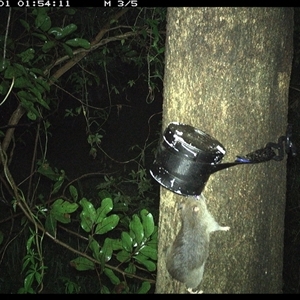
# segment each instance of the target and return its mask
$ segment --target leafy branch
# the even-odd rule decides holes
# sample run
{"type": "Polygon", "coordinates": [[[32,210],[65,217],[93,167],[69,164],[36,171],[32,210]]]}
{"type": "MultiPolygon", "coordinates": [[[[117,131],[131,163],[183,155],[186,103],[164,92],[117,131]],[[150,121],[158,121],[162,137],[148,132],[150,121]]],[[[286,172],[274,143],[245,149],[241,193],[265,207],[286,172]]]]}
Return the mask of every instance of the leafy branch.
{"type": "MultiPolygon", "coordinates": [[[[91,262],[104,268],[108,268],[122,275],[148,282],[154,284],[155,280],[143,277],[130,272],[123,271],[118,267],[103,262],[103,257],[99,256],[100,250],[98,245],[97,251],[94,252],[94,258],[87,254],[74,248],[55,237],[54,234],[50,234],[36,217],[27,204],[23,195],[16,185],[8,168],[7,163],[7,157],[0,144],[0,155],[1,161],[4,167],[4,172],[7,180],[10,184],[14,193],[15,201],[14,205],[19,207],[27,218],[34,226],[36,230],[36,235],[38,230],[57,244],[80,256],[79,258],[73,261],[73,265],[79,270],[94,269],[94,265],[90,265],[87,261],[91,262]]],[[[155,229],[152,217],[145,209],[142,213],[142,215],[145,221],[146,219],[144,228],[138,216],[136,214],[133,219],[134,221],[130,223],[134,234],[127,234],[124,240],[126,240],[126,246],[122,246],[122,241],[117,241],[118,246],[115,248],[120,251],[123,260],[125,255],[125,261],[131,256],[130,253],[133,249],[129,250],[137,241],[140,246],[140,251],[145,247],[152,248],[150,256],[152,259],[156,259],[155,255],[156,251],[156,236],[154,240],[154,249],[147,245],[147,241],[155,233],[155,229]]],[[[83,205],[83,210],[81,214],[83,214],[83,219],[81,223],[86,232],[90,232],[94,222],[98,222],[102,215],[106,215],[106,213],[100,210],[97,214],[89,200],[83,199],[79,202],[83,205]]],[[[57,212],[60,220],[64,222],[64,218],[70,219],[66,216],[66,212],[74,212],[79,206],[75,203],[64,202],[64,208],[61,212],[60,207],[63,201],[63,200],[55,200],[59,202],[59,207],[57,212]]],[[[117,223],[113,225],[111,223],[111,215],[105,226],[101,222],[97,233],[103,233],[114,228],[118,222],[119,219],[117,217],[117,223]],[[108,225],[109,229],[104,229],[102,228],[108,225]]],[[[112,209],[112,201],[106,197],[102,202],[106,202],[104,206],[107,213],[112,209]]],[[[149,263],[151,268],[151,261],[145,255],[141,258],[136,257],[140,262],[145,264],[149,269],[149,263]]],[[[43,258],[40,249],[38,252],[39,259],[43,267],[43,258]]],[[[93,238],[90,243],[98,244],[93,238]]],[[[56,227],[54,224],[53,233],[56,227]]],[[[112,247],[109,243],[107,247],[112,247]]],[[[78,192],[74,192],[74,186],[73,189],[73,194],[78,192]]],[[[36,245],[40,244],[37,240],[36,245]]],[[[51,210],[49,215],[51,219],[51,210]]]]}
{"type": "MultiPolygon", "coordinates": [[[[110,25],[112,20],[116,21],[125,14],[128,10],[128,8],[125,8],[115,14],[103,27],[99,32],[91,43],[91,50],[86,52],[81,52],[82,50],[81,48],[78,53],[73,56],[73,58],[68,57],[64,57],[60,63],[60,59],[53,65],[57,65],[67,59],[70,59],[67,63],[56,71],[51,77],[48,83],[50,87],[56,80],[57,80],[65,73],[73,67],[91,51],[96,49],[100,46],[100,42],[103,37],[109,30],[110,25]]],[[[6,131],[6,133],[2,143],[3,150],[6,151],[8,148],[14,133],[15,129],[13,126],[17,125],[21,118],[26,112],[26,108],[25,110],[21,102],[13,113],[8,123],[8,125],[13,127],[6,131]]],[[[53,67],[52,65],[48,66],[44,72],[44,75],[47,75],[53,67]]],[[[5,60],[5,55],[3,58],[3,63],[5,60]]]]}
{"type": "MultiPolygon", "coordinates": [[[[9,119],[6,125],[0,127],[0,164],[3,168],[0,175],[1,187],[1,204],[10,205],[6,198],[12,199],[11,217],[2,216],[1,225],[8,220],[12,222],[9,235],[0,230],[0,245],[6,235],[7,240],[1,252],[6,255],[10,253],[9,247],[13,242],[20,243],[12,235],[14,226],[20,226],[14,221],[21,216],[22,231],[17,234],[26,238],[26,253],[23,257],[21,276],[24,280],[23,287],[19,289],[19,293],[28,293],[41,292],[44,288],[45,275],[53,271],[48,262],[49,246],[59,245],[77,258],[70,258],[70,266],[80,271],[92,270],[97,273],[102,293],[111,291],[104,280],[109,279],[114,288],[114,292],[129,292],[130,281],[139,293],[149,292],[150,284],[155,284],[155,275],[157,255],[157,230],[151,213],[146,208],[154,200],[146,196],[152,187],[144,168],[146,145],[134,148],[141,154],[135,154],[135,158],[121,162],[114,159],[102,149],[101,144],[104,133],[103,127],[113,107],[117,108],[119,114],[121,108],[127,104],[112,103],[112,95],[125,94],[136,82],[129,77],[126,86],[111,84],[109,75],[120,60],[127,65],[134,64],[138,71],[147,68],[146,82],[152,97],[155,86],[153,79],[161,78],[163,46],[160,44],[161,38],[154,12],[150,14],[153,21],[141,21],[142,12],[148,9],[129,10],[128,8],[113,12],[111,18],[101,11],[107,21],[95,30],[90,31],[83,28],[77,33],[78,18],[82,17],[77,9],[71,10],[43,8],[23,10],[10,9],[7,21],[5,38],[0,35],[0,45],[3,49],[0,92],[5,97],[0,102],[9,119]],[[100,173],[90,173],[82,175],[70,181],[63,170],[52,169],[47,161],[48,141],[51,134],[52,116],[57,114],[60,108],[57,102],[60,93],[67,94],[79,103],[79,107],[67,109],[65,116],[77,117],[80,113],[85,119],[87,142],[91,148],[90,154],[95,158],[98,147],[106,158],[123,165],[135,161],[138,171],[130,170],[129,179],[107,176],[114,174],[103,171],[100,182],[96,187],[99,191],[95,199],[88,199],[80,186],[83,179],[99,177],[100,173]],[[10,166],[19,138],[15,140],[15,128],[21,128],[21,135],[27,132],[32,133],[32,126],[35,134],[29,174],[22,174],[22,181],[18,184],[10,166]],[[93,83],[100,84],[107,88],[108,104],[96,105],[88,98],[89,88],[93,83]],[[122,192],[122,185],[135,186],[136,195],[131,198],[122,192]],[[72,88],[70,93],[63,85],[63,75],[73,68],[65,80],[72,88]],[[137,17],[133,26],[126,26],[128,15],[137,17]],[[69,242],[59,236],[62,228],[68,234],[69,242]],[[29,118],[21,124],[20,120],[25,114],[29,118]],[[118,25],[122,16],[125,16],[124,25],[118,25]],[[50,180],[50,192],[44,189],[45,179],[47,188],[50,180]],[[61,197],[55,197],[59,191],[63,191],[61,197]],[[99,76],[99,68],[104,74],[99,76]],[[134,214],[129,214],[129,204],[131,210],[134,214]],[[26,188],[20,188],[26,182],[26,188]],[[94,38],[85,39],[86,35],[94,38]]],[[[63,278],[69,292],[79,291],[81,287],[69,278],[63,278]]],[[[81,23],[95,26],[92,21],[81,23]]],[[[86,9],[85,13],[92,15],[93,11],[86,9]]]]}

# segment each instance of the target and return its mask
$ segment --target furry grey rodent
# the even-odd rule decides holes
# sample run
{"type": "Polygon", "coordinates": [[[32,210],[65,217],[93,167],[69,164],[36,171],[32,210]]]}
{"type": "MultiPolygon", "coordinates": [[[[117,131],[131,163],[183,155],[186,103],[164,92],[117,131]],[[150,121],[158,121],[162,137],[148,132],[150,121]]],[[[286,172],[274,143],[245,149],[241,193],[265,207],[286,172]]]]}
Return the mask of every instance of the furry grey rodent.
{"type": "Polygon", "coordinates": [[[183,199],[179,206],[182,224],[179,232],[171,247],[168,249],[166,257],[166,264],[169,274],[175,279],[185,284],[189,292],[191,292],[199,286],[202,280],[205,264],[209,254],[209,246],[210,234],[211,232],[220,230],[227,231],[231,227],[223,227],[218,224],[207,208],[204,196],[201,195],[197,201],[196,198],[187,197],[183,199]]]}

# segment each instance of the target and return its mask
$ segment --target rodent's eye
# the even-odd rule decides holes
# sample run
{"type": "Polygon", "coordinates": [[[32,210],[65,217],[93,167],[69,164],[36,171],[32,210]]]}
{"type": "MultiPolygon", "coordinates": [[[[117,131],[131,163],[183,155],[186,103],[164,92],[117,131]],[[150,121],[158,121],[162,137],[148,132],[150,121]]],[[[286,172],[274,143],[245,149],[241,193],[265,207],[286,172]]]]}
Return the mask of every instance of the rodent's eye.
{"type": "Polygon", "coordinates": [[[178,206],[178,210],[184,209],[183,208],[183,203],[179,203],[178,206]]]}
{"type": "Polygon", "coordinates": [[[194,206],[193,209],[193,211],[197,213],[199,211],[199,207],[198,206],[194,206]]]}
{"type": "Polygon", "coordinates": [[[179,201],[181,202],[178,202],[177,206],[178,210],[179,210],[183,209],[184,205],[184,201],[179,201]]]}

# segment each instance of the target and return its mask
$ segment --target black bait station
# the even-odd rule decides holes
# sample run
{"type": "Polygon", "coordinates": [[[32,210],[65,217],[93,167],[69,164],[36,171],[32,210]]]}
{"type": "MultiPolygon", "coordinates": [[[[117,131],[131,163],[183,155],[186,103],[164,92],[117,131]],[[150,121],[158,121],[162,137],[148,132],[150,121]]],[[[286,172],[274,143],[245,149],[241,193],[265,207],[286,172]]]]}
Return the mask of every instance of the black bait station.
{"type": "Polygon", "coordinates": [[[291,125],[288,125],[286,135],[279,138],[277,143],[269,143],[263,148],[250,153],[244,156],[237,156],[235,161],[230,163],[221,163],[226,151],[224,147],[219,141],[202,131],[189,125],[173,122],[168,125],[163,134],[158,145],[157,154],[152,166],[150,169],[150,173],[154,179],[164,187],[173,192],[185,196],[196,196],[201,194],[210,175],[220,170],[234,166],[244,164],[251,164],[265,162],[270,160],[281,161],[284,157],[284,151],[288,154],[296,155],[296,150],[291,140],[292,130],[291,125]]]}

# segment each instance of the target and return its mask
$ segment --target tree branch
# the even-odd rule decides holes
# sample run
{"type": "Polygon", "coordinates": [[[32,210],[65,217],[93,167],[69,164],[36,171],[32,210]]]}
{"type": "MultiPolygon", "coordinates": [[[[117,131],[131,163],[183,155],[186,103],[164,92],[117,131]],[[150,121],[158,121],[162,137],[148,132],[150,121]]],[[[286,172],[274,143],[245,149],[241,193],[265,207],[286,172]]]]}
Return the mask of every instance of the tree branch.
{"type": "MultiPolygon", "coordinates": [[[[17,125],[19,121],[26,111],[23,107],[19,104],[17,108],[13,113],[10,118],[8,125],[13,126],[17,125]]],[[[10,143],[15,130],[15,127],[12,127],[7,130],[4,138],[2,142],[2,150],[6,152],[10,143]]]]}
{"type": "MultiPolygon", "coordinates": [[[[88,49],[81,48],[74,50],[73,54],[74,56],[78,56],[81,53],[87,53],[84,55],[86,55],[90,52],[95,50],[99,47],[114,41],[125,39],[136,35],[140,33],[141,32],[137,32],[129,31],[131,32],[126,32],[126,33],[111,37],[104,39],[93,45],[91,43],[91,48],[87,50],[88,49]]],[[[64,56],[56,60],[54,64],[50,67],[52,68],[56,66],[69,59],[71,58],[67,55],[64,56]]],[[[45,74],[46,75],[49,71],[48,69],[45,74]]]]}
{"type": "Polygon", "coordinates": [[[95,38],[91,43],[91,49],[84,52],[81,52],[76,55],[71,59],[62,67],[54,73],[50,80],[50,84],[54,84],[53,83],[52,79],[56,80],[57,79],[61,77],[61,76],[75,65],[88,54],[93,50],[97,49],[100,46],[98,45],[103,37],[109,30],[110,24],[112,20],[117,20],[128,11],[128,8],[125,8],[117,13],[116,15],[107,22],[99,32],[95,38]]]}
{"type": "MultiPolygon", "coordinates": [[[[60,245],[74,253],[78,255],[86,258],[92,262],[97,265],[101,265],[101,262],[97,260],[83,252],[80,251],[57,239],[48,232],[46,230],[42,224],[39,220],[35,218],[31,210],[23,196],[19,192],[18,188],[15,183],[7,165],[7,158],[5,153],[1,147],[0,143],[0,160],[4,167],[4,172],[7,180],[11,186],[15,197],[16,203],[25,215],[30,222],[35,226],[35,228],[39,230],[51,239],[56,243],[60,245]]],[[[105,263],[105,266],[117,272],[122,274],[123,276],[127,276],[135,278],[142,280],[145,280],[151,283],[155,283],[155,281],[151,279],[144,278],[134,274],[130,274],[126,272],[121,270],[117,267],[105,263]]]]}
{"type": "MultiPolygon", "coordinates": [[[[51,76],[49,83],[51,85],[66,72],[79,62],[83,58],[91,51],[86,52],[82,52],[77,54],[51,76]]],[[[99,44],[104,35],[109,31],[110,25],[112,20],[117,20],[127,12],[129,8],[124,8],[114,15],[103,27],[99,32],[95,38],[91,43],[91,50],[95,50],[100,46],[99,44]]],[[[12,126],[17,125],[22,116],[26,113],[26,110],[19,104],[15,111],[13,113],[8,123],[9,127],[11,124],[12,126]]],[[[5,136],[2,143],[2,150],[6,152],[8,148],[14,133],[15,128],[9,128],[6,132],[5,136]]],[[[46,73],[50,72],[49,67],[46,73]]]]}

